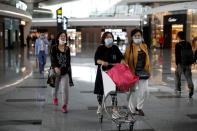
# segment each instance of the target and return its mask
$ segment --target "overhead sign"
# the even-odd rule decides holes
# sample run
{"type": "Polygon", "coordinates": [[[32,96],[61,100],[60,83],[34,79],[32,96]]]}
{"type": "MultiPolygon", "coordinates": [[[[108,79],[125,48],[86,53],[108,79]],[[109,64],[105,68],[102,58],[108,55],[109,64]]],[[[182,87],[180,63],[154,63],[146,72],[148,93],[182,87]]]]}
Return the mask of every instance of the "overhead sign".
{"type": "Polygon", "coordinates": [[[176,14],[174,15],[168,15],[164,16],[164,25],[167,24],[167,25],[176,24],[181,24],[186,23],[187,19],[187,14],[176,14]]]}
{"type": "Polygon", "coordinates": [[[56,16],[57,24],[57,31],[60,32],[62,31],[62,8],[60,8],[56,10],[56,15],[57,17],[56,16]]]}
{"type": "Polygon", "coordinates": [[[63,30],[66,31],[67,29],[68,22],[68,18],[64,16],[63,18],[63,22],[62,27],[63,25],[63,30]]]}
{"type": "Polygon", "coordinates": [[[60,9],[57,9],[56,13],[57,17],[57,23],[62,23],[62,8],[58,8],[60,9]]]}
{"type": "Polygon", "coordinates": [[[56,10],[56,14],[57,18],[56,17],[57,21],[57,31],[59,32],[63,31],[67,31],[68,19],[67,17],[63,16],[62,15],[62,8],[60,8],[56,10]]]}

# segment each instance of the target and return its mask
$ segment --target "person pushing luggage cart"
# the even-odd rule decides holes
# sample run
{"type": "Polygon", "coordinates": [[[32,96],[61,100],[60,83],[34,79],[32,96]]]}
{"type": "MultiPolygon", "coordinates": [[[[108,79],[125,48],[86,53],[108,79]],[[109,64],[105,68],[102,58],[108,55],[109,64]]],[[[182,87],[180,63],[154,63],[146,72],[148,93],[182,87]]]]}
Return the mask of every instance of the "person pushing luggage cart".
{"type": "MultiPolygon", "coordinates": [[[[120,63],[124,61],[124,58],[122,54],[117,46],[113,44],[114,38],[112,33],[110,32],[106,32],[102,35],[101,40],[101,45],[97,48],[94,59],[95,59],[95,64],[98,65],[96,77],[95,84],[94,94],[97,94],[98,105],[97,114],[100,114],[101,110],[101,107],[103,95],[104,94],[103,87],[103,82],[101,73],[101,69],[100,68],[102,64],[102,70],[106,71],[112,68],[112,65],[109,65],[109,63],[120,63]]],[[[112,99],[115,99],[115,95],[117,94],[113,94],[112,97],[112,99]]],[[[114,117],[118,117],[115,115],[114,113],[114,117]]],[[[112,101],[115,102],[115,100],[112,101]]]]}
{"type": "Polygon", "coordinates": [[[97,48],[94,59],[95,59],[95,64],[98,65],[96,78],[95,82],[95,86],[94,93],[97,94],[98,106],[97,113],[99,117],[101,123],[102,123],[103,117],[103,111],[104,109],[106,113],[116,124],[120,131],[121,125],[121,124],[126,122],[131,124],[130,125],[130,130],[134,129],[133,128],[134,120],[132,119],[129,121],[125,119],[124,120],[121,118],[128,118],[128,114],[124,114],[124,116],[121,115],[118,110],[119,110],[118,102],[117,97],[116,85],[110,77],[106,72],[112,68],[114,64],[121,63],[125,63],[124,58],[118,47],[115,45],[113,45],[114,38],[111,32],[106,32],[102,35],[101,40],[101,45],[97,48]]]}

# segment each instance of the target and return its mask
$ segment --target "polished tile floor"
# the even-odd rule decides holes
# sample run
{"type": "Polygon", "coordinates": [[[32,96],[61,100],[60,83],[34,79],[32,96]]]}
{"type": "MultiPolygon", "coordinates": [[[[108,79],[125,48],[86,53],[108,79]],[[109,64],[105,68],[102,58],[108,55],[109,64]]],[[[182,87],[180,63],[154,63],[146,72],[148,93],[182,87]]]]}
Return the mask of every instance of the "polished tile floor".
{"type": "MultiPolygon", "coordinates": [[[[96,113],[97,102],[96,97],[92,92],[94,87],[94,83],[96,71],[96,67],[94,64],[93,58],[96,47],[89,44],[88,45],[84,45],[79,49],[72,46],[72,66],[74,82],[75,86],[70,88],[69,103],[69,113],[65,114],[61,113],[61,103],[56,107],[52,105],[51,88],[47,86],[46,82],[47,74],[47,69],[49,68],[50,62],[48,58],[44,75],[39,75],[33,49],[22,48],[20,49],[0,51],[0,127],[0,131],[113,131],[117,130],[116,125],[104,116],[103,124],[100,124],[96,113]]],[[[174,59],[174,51],[169,49],[162,50],[158,49],[151,49],[150,52],[152,67],[152,71],[149,86],[150,94],[144,106],[145,117],[136,117],[137,121],[135,122],[134,129],[136,131],[197,131],[197,97],[196,90],[192,100],[188,98],[188,91],[184,76],[182,79],[182,88],[183,92],[180,98],[174,94],[174,72],[175,68],[174,59]]],[[[195,91],[197,87],[197,66],[192,67],[194,86],[195,84],[195,91]]],[[[128,125],[123,125],[121,129],[124,131],[128,130],[128,125]]]]}

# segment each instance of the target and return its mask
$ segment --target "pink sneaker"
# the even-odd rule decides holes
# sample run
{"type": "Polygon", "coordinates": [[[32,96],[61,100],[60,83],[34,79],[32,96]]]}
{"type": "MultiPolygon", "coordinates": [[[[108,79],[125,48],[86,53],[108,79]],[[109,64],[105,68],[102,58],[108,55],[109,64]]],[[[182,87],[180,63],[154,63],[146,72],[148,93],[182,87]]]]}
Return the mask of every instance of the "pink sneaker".
{"type": "Polygon", "coordinates": [[[58,105],[58,99],[56,98],[53,99],[53,104],[56,105],[58,105]]]}
{"type": "Polygon", "coordinates": [[[67,105],[63,105],[61,109],[63,113],[67,113],[68,111],[67,109],[67,105]]]}

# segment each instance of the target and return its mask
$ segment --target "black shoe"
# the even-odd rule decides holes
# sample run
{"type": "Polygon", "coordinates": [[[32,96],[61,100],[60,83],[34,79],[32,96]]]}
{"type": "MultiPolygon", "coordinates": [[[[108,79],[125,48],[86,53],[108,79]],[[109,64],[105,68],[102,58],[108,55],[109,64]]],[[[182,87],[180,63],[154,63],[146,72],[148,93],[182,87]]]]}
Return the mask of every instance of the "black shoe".
{"type": "Polygon", "coordinates": [[[74,83],[73,82],[69,82],[70,87],[71,86],[74,86],[74,83]]]}
{"type": "Polygon", "coordinates": [[[193,94],[193,89],[190,89],[189,94],[189,98],[192,98],[193,94]]]}
{"type": "Polygon", "coordinates": [[[145,115],[142,109],[137,109],[136,107],[136,111],[139,112],[137,114],[141,116],[145,116],[145,115]]]}
{"type": "Polygon", "coordinates": [[[175,89],[175,95],[180,96],[181,96],[181,89],[175,89]]]}
{"type": "Polygon", "coordinates": [[[189,92],[189,98],[192,98],[193,94],[193,92],[189,92]]]}

